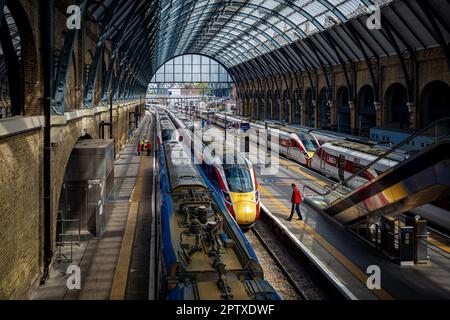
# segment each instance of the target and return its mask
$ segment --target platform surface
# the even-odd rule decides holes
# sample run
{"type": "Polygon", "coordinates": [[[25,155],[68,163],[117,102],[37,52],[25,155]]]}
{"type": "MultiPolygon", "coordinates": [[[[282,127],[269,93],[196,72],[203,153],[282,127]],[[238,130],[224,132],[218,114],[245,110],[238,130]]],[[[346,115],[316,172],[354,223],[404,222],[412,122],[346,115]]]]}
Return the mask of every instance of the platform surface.
{"type": "MultiPolygon", "coordinates": [[[[150,240],[151,203],[153,171],[153,153],[149,158],[147,155],[137,156],[137,142],[141,139],[151,139],[152,125],[150,117],[146,117],[132,139],[126,144],[114,166],[115,170],[114,187],[105,207],[108,218],[105,234],[99,238],[87,235],[81,245],[73,247],[73,261],[69,263],[54,263],[48,280],[44,286],[40,286],[32,291],[31,300],[75,300],[148,299],[149,269],[149,248],[150,240]],[[69,265],[79,266],[81,270],[81,290],[68,290],[66,283],[69,276],[66,272],[69,265]]],[[[63,251],[68,256],[68,247],[63,251]]]]}
{"type": "MultiPolygon", "coordinates": [[[[427,264],[418,264],[414,266],[403,267],[389,260],[379,252],[324,215],[303,204],[302,211],[304,218],[304,222],[298,220],[295,214],[293,222],[285,219],[290,215],[291,207],[290,201],[292,193],[291,183],[295,183],[302,191],[304,185],[310,185],[315,178],[311,173],[303,170],[301,166],[281,158],[279,171],[276,176],[259,176],[259,181],[261,188],[261,201],[270,212],[275,216],[333,272],[357,298],[365,300],[370,299],[450,299],[450,260],[430,250],[428,254],[432,260],[427,264]],[[379,266],[381,270],[381,290],[369,290],[366,284],[368,276],[367,268],[373,265],[379,266]]],[[[306,189],[305,196],[314,196],[314,193],[306,189]]]]}

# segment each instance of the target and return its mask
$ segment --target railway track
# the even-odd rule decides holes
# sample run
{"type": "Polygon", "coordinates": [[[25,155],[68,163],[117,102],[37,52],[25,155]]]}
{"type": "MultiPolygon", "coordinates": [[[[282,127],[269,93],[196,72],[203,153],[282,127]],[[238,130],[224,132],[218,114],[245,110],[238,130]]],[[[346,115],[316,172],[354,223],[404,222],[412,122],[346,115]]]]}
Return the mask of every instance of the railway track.
{"type": "Polygon", "coordinates": [[[304,267],[304,264],[299,258],[294,251],[288,249],[283,241],[277,235],[265,219],[261,219],[246,235],[250,243],[259,259],[266,278],[280,295],[283,300],[326,300],[331,297],[326,291],[320,288],[320,284],[316,283],[314,277],[308,269],[304,267]]]}

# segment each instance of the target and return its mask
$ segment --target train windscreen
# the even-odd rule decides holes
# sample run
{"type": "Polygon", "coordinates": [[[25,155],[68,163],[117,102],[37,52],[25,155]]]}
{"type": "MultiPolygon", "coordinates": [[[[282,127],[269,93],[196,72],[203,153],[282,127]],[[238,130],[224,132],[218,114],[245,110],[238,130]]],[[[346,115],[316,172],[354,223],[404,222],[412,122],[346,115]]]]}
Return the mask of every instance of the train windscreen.
{"type": "Polygon", "coordinates": [[[174,131],[173,129],[163,129],[161,132],[162,138],[162,142],[164,143],[168,141],[172,140],[172,138],[174,131]]]}
{"type": "Polygon", "coordinates": [[[248,193],[253,191],[253,187],[252,178],[250,172],[247,168],[243,167],[231,166],[224,166],[224,170],[226,178],[230,191],[236,193],[248,193]]]}
{"type": "Polygon", "coordinates": [[[319,146],[314,138],[309,134],[304,133],[300,132],[301,133],[297,133],[297,134],[299,138],[302,142],[304,146],[308,152],[315,152],[319,147],[319,146]]]}

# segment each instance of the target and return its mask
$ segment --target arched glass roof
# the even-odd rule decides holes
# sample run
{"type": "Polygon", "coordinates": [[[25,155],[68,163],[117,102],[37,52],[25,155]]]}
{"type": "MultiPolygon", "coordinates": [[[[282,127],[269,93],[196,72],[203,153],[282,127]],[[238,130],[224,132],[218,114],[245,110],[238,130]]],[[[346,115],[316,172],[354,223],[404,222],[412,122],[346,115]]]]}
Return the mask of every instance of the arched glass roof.
{"type": "Polygon", "coordinates": [[[98,48],[102,48],[102,39],[112,39],[111,62],[120,59],[119,76],[129,78],[133,84],[137,83],[142,87],[146,87],[156,72],[166,61],[183,54],[198,54],[211,57],[225,66],[236,81],[272,76],[283,73],[325,68],[334,65],[397,54],[407,50],[433,47],[449,37],[448,26],[442,14],[448,8],[448,1],[434,1],[432,5],[420,0],[158,0],[87,0],[87,10],[90,20],[98,20],[100,30],[98,48]],[[383,28],[379,30],[370,30],[366,26],[369,8],[374,5],[380,6],[382,12],[383,28]],[[431,16],[436,17],[437,21],[430,25],[431,16]]]}
{"type": "Polygon", "coordinates": [[[245,61],[321,31],[348,20],[367,13],[367,8],[375,3],[379,5],[388,3],[393,0],[380,0],[376,1],[358,0],[274,0],[229,1],[217,0],[183,1],[162,0],[160,38],[165,40],[160,42],[157,55],[160,61],[174,55],[178,55],[187,51],[203,53],[216,57],[229,67],[245,61]]]}

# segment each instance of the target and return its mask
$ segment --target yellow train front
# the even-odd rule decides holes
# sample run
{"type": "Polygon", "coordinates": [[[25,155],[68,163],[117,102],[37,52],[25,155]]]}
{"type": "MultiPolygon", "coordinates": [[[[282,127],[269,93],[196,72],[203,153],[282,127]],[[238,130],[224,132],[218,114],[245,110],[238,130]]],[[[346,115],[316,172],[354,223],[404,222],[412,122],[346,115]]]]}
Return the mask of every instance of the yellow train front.
{"type": "Polygon", "coordinates": [[[212,170],[206,170],[212,184],[222,192],[227,208],[230,213],[242,229],[248,229],[252,227],[260,217],[260,199],[256,175],[250,163],[246,159],[245,164],[225,164],[221,166],[213,166],[212,170]]]}
{"type": "MultiPolygon", "coordinates": [[[[235,154],[234,144],[229,141],[224,145],[222,141],[213,139],[217,135],[221,133],[213,130],[209,132],[203,132],[201,137],[186,131],[184,135],[191,148],[196,160],[200,163],[199,167],[201,168],[214,188],[222,194],[224,201],[229,212],[243,230],[246,230],[252,227],[260,217],[260,199],[256,174],[250,161],[240,154],[235,154]],[[231,154],[235,156],[231,157],[226,156],[231,154]]],[[[174,120],[176,123],[178,119],[172,114],[174,120]]]]}
{"type": "MultiPolygon", "coordinates": [[[[170,300],[280,300],[279,295],[266,279],[256,254],[236,223],[228,213],[221,198],[221,194],[213,188],[204,174],[191,161],[189,146],[176,139],[176,132],[170,137],[166,135],[159,148],[159,178],[160,182],[159,209],[161,220],[161,243],[159,252],[161,259],[159,265],[158,296],[170,300]]],[[[171,124],[162,124],[162,131],[172,129],[171,124]]]]}

